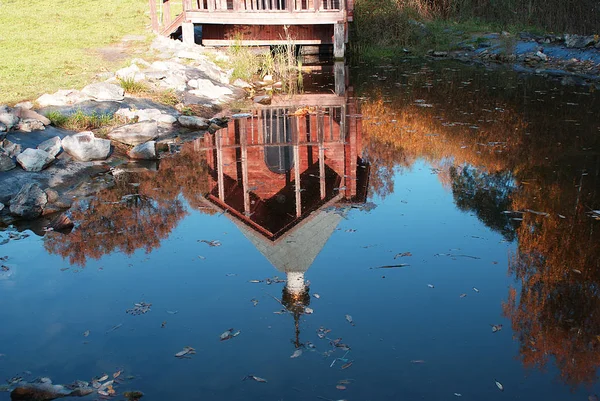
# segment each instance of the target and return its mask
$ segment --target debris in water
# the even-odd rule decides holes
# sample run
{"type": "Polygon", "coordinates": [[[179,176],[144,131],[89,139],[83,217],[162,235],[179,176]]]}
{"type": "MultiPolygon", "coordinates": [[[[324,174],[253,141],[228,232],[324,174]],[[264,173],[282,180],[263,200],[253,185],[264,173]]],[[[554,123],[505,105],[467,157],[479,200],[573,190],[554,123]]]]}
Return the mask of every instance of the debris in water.
{"type": "Polygon", "coordinates": [[[106,374],[105,374],[99,378],[98,381],[101,382],[106,380],[110,377],[106,374]]]}
{"type": "Polygon", "coordinates": [[[117,325],[112,327],[112,328],[105,332],[108,333],[112,332],[120,328],[124,324],[117,324],[117,325]]]}
{"type": "Polygon", "coordinates": [[[196,354],[196,350],[193,348],[189,346],[187,346],[183,348],[183,350],[175,354],[175,357],[180,358],[189,358],[188,354],[189,355],[196,354]]]}
{"type": "Polygon", "coordinates": [[[240,330],[234,332],[235,328],[231,328],[227,330],[220,335],[220,341],[225,341],[238,336],[241,332],[240,330]]]}
{"type": "Polygon", "coordinates": [[[489,325],[492,327],[492,332],[494,333],[499,331],[502,330],[503,325],[502,324],[498,325],[494,325],[493,324],[489,325]]]}
{"type": "Polygon", "coordinates": [[[249,380],[247,379],[253,380],[260,383],[267,383],[267,380],[264,379],[260,377],[252,375],[248,375],[242,379],[242,381],[249,380]]]}
{"type": "Polygon", "coordinates": [[[472,288],[474,292],[475,291],[477,293],[479,293],[479,289],[478,289],[475,287],[472,288]]]}
{"type": "Polygon", "coordinates": [[[433,284],[428,284],[426,285],[430,288],[435,288],[433,284]]]}
{"type": "Polygon", "coordinates": [[[406,267],[411,265],[407,264],[402,263],[404,264],[389,265],[385,265],[376,267],[372,267],[369,269],[386,269],[397,268],[401,268],[406,267]]]}
{"type": "Polygon", "coordinates": [[[293,354],[289,357],[292,358],[296,358],[302,355],[302,350],[300,349],[296,349],[298,350],[295,350],[293,354]]]}
{"type": "Polygon", "coordinates": [[[263,282],[263,280],[259,280],[253,279],[255,280],[249,280],[250,283],[259,283],[263,282]]]}
{"type": "Polygon", "coordinates": [[[133,315],[138,315],[145,314],[150,311],[150,307],[153,305],[150,303],[141,302],[139,303],[135,303],[133,308],[129,309],[126,310],[126,313],[133,315]]]}
{"type": "Polygon", "coordinates": [[[307,314],[313,314],[314,310],[313,309],[309,307],[305,307],[304,309],[304,313],[307,314]]]}
{"type": "Polygon", "coordinates": [[[399,257],[408,257],[412,256],[412,253],[410,252],[402,252],[404,253],[399,253],[394,256],[394,260],[395,259],[399,257]]]}
{"type": "Polygon", "coordinates": [[[256,299],[254,298],[252,299],[251,300],[251,301],[254,307],[260,302],[256,299]]]}
{"type": "Polygon", "coordinates": [[[124,392],[123,395],[128,401],[137,401],[145,395],[142,392],[138,391],[127,391],[129,392],[124,392]]]}
{"type": "Polygon", "coordinates": [[[118,371],[113,374],[113,379],[117,379],[122,373],[122,370],[120,370],[118,371]]]}
{"type": "Polygon", "coordinates": [[[84,337],[88,337],[90,334],[90,330],[86,330],[84,333],[83,331],[83,335],[84,337]]]}
{"type": "Polygon", "coordinates": [[[345,390],[348,388],[345,385],[339,384],[337,386],[336,384],[336,389],[341,390],[345,390]]]}
{"type": "Polygon", "coordinates": [[[461,293],[459,297],[462,298],[466,297],[468,295],[466,293],[462,293],[462,295],[461,293]]]}
{"type": "Polygon", "coordinates": [[[161,328],[165,328],[167,323],[168,322],[164,321],[161,323],[161,328]]]}
{"type": "Polygon", "coordinates": [[[453,394],[457,397],[462,397],[462,394],[460,393],[455,393],[453,394]]]}
{"type": "Polygon", "coordinates": [[[582,272],[578,269],[572,269],[573,272],[578,274],[582,274],[582,272]]]}
{"type": "Polygon", "coordinates": [[[169,315],[170,314],[174,315],[178,313],[178,312],[177,310],[173,311],[168,310],[166,311],[169,315]]]}
{"type": "Polygon", "coordinates": [[[320,295],[318,293],[314,293],[313,296],[317,299],[321,298],[320,297],[320,295]]]}
{"type": "Polygon", "coordinates": [[[354,361],[349,361],[351,362],[346,363],[340,367],[342,368],[340,369],[346,369],[352,366],[353,362],[354,361]]]}
{"type": "Polygon", "coordinates": [[[411,360],[410,362],[413,364],[424,364],[425,362],[425,360],[411,360]]]}
{"type": "Polygon", "coordinates": [[[495,380],[495,383],[498,388],[500,391],[504,391],[504,387],[503,386],[499,381],[495,380]]]}
{"type": "Polygon", "coordinates": [[[209,247],[216,247],[221,246],[221,245],[220,241],[216,240],[199,240],[199,242],[205,243],[209,245],[209,247]]]}
{"type": "Polygon", "coordinates": [[[356,326],[355,325],[353,321],[353,319],[351,315],[346,314],[345,317],[345,318],[352,326],[356,326]]]}

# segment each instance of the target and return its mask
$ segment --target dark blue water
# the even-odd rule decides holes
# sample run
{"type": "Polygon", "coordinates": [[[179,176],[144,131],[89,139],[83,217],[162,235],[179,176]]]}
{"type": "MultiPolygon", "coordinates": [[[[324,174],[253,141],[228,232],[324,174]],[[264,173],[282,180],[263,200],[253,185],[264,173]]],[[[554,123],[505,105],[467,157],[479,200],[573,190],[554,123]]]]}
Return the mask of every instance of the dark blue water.
{"type": "MultiPolygon", "coordinates": [[[[454,64],[394,64],[350,70],[352,84],[343,96],[300,97],[290,104],[253,111],[253,117],[233,120],[228,128],[183,146],[181,152],[162,161],[158,171],[117,174],[114,187],[80,203],[69,212],[76,225],[72,233],[35,234],[0,246],[0,254],[9,270],[0,274],[0,379],[23,376],[26,381],[47,375],[57,384],[90,379],[122,370],[115,400],[128,390],[144,391],[147,400],[197,399],[208,400],[392,400],[511,399],[584,400],[597,391],[597,368],[600,364],[599,224],[589,212],[599,208],[599,96],[588,89],[500,71],[490,72],[454,64]],[[149,313],[134,316],[125,312],[141,301],[153,304],[149,313]],[[173,356],[188,345],[197,351],[183,360],[173,356]],[[221,342],[220,335],[232,327],[239,335],[221,342]],[[268,381],[241,380],[250,374],[268,381]]],[[[0,232],[0,241],[13,231],[0,232]]]]}

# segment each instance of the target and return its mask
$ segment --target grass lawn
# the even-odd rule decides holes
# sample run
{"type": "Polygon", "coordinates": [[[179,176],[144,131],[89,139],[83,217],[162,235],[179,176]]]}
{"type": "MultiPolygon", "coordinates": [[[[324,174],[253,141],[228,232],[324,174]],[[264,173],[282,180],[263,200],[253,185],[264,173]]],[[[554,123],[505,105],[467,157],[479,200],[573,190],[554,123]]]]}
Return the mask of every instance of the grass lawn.
{"type": "Polygon", "coordinates": [[[0,104],[11,104],[24,100],[34,100],[42,93],[71,88],[82,89],[97,72],[115,69],[126,62],[121,55],[133,51],[132,46],[140,46],[140,43],[117,46],[121,51],[119,57],[108,57],[100,50],[119,43],[125,35],[145,35],[150,38],[150,22],[148,0],[0,0],[0,104]]]}

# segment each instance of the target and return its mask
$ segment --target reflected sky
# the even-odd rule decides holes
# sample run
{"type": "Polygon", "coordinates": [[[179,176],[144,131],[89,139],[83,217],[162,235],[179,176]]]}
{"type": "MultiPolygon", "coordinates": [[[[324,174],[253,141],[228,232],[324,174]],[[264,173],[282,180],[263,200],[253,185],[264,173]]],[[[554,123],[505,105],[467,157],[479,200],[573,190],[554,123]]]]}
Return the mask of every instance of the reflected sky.
{"type": "Polygon", "coordinates": [[[456,399],[455,393],[471,399],[498,399],[517,396],[538,399],[584,399],[595,392],[600,328],[598,294],[599,273],[598,224],[588,212],[599,208],[599,95],[586,89],[504,71],[487,71],[455,64],[404,64],[351,69],[351,83],[342,93],[308,93],[260,107],[230,122],[228,127],[183,146],[178,154],[162,159],[157,169],[125,171],[115,177],[113,187],[77,204],[70,213],[75,225],[73,232],[12,240],[0,247],[9,271],[1,273],[0,378],[50,376],[54,382],[73,382],[124,368],[126,378],[117,391],[142,390],[150,400],[197,397],[209,400],[236,399],[456,399]],[[124,313],[139,301],[152,302],[152,311],[140,317],[124,313]],[[172,356],[186,346],[195,347],[197,354],[183,361],[172,356]],[[219,335],[231,327],[242,332],[235,338],[219,342],[219,335]],[[268,384],[241,379],[249,374],[265,378],[268,384]],[[335,389],[340,380],[347,380],[346,390],[335,389]],[[503,325],[493,334],[491,325],[503,325]],[[500,393],[494,381],[504,384],[500,393]]]}

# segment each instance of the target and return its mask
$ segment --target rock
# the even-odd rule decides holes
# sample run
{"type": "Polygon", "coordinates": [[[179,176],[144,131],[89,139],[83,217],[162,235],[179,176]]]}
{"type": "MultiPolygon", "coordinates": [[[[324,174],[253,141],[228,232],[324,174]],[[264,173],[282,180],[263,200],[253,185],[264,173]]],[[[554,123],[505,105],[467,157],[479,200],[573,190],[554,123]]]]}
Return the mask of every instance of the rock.
{"type": "Polygon", "coordinates": [[[7,139],[4,139],[0,144],[0,151],[12,158],[12,157],[16,157],[17,155],[21,153],[22,149],[21,145],[19,144],[14,143],[7,139]]]}
{"type": "Polygon", "coordinates": [[[207,79],[196,79],[194,83],[196,89],[189,92],[196,96],[206,97],[212,99],[216,99],[220,98],[224,96],[233,94],[233,91],[231,89],[213,84],[213,82],[207,79]]]}
{"type": "Polygon", "coordinates": [[[47,401],[64,397],[83,397],[96,391],[90,387],[78,387],[74,389],[66,387],[62,385],[55,385],[48,379],[47,379],[41,383],[31,383],[19,382],[19,385],[11,392],[10,396],[12,401],[22,400],[35,401],[47,401]]]}
{"type": "Polygon", "coordinates": [[[8,130],[8,128],[4,123],[0,122],[0,133],[3,132],[7,132],[8,130]]]}
{"type": "Polygon", "coordinates": [[[4,204],[0,202],[0,213],[5,207],[5,205],[4,204]]]}
{"type": "Polygon", "coordinates": [[[0,172],[3,172],[11,170],[16,167],[16,163],[12,160],[12,158],[2,153],[0,153],[0,172]]]}
{"type": "Polygon", "coordinates": [[[44,125],[46,126],[51,124],[51,121],[45,116],[36,112],[36,111],[29,109],[21,107],[15,107],[15,111],[18,117],[22,119],[32,119],[36,120],[40,122],[44,125]]]}
{"type": "Polygon", "coordinates": [[[596,44],[596,40],[594,36],[586,36],[566,34],[564,36],[565,43],[565,47],[570,48],[584,48],[589,46],[593,46],[596,44]]]}
{"type": "Polygon", "coordinates": [[[134,79],[135,81],[135,76],[140,72],[140,68],[135,64],[133,64],[128,67],[118,70],[115,74],[117,78],[124,79],[134,79]]]}
{"type": "Polygon", "coordinates": [[[47,152],[39,149],[27,148],[21,153],[16,157],[17,161],[25,171],[37,172],[42,170],[52,163],[56,159],[47,152]]]}
{"type": "Polygon", "coordinates": [[[153,82],[161,80],[167,77],[167,74],[163,71],[145,71],[145,75],[147,80],[151,82],[153,82]]]}
{"type": "Polygon", "coordinates": [[[47,203],[47,195],[36,183],[27,183],[20,190],[10,201],[10,212],[14,215],[25,218],[32,219],[39,217],[42,213],[44,208],[47,203]]]}
{"type": "Polygon", "coordinates": [[[29,101],[26,101],[18,103],[13,107],[18,108],[30,110],[33,109],[34,106],[33,102],[29,101]]]}
{"type": "Polygon", "coordinates": [[[179,123],[184,127],[187,128],[203,130],[207,129],[209,126],[209,121],[205,118],[193,116],[180,116],[178,119],[179,123]]]}
{"type": "Polygon", "coordinates": [[[537,51],[535,55],[540,58],[541,61],[548,61],[548,56],[540,51],[537,51]]]}
{"type": "Polygon", "coordinates": [[[37,148],[43,150],[47,152],[54,157],[56,157],[60,152],[62,148],[62,145],[60,137],[56,136],[54,137],[49,139],[45,141],[44,141],[37,146],[37,148]]]}
{"type": "Polygon", "coordinates": [[[243,89],[251,89],[252,87],[252,85],[247,82],[243,80],[238,78],[233,82],[233,86],[243,89]]]}
{"type": "Polygon", "coordinates": [[[271,83],[275,80],[273,80],[273,76],[269,74],[268,74],[263,77],[263,81],[268,82],[266,83],[271,83]]]}
{"type": "MultiPolygon", "coordinates": [[[[446,57],[448,56],[448,52],[444,51],[434,51],[430,54],[434,57],[446,57]]],[[[483,45],[483,43],[479,45],[483,45]]]]}
{"type": "Polygon", "coordinates": [[[53,189],[49,188],[48,188],[43,191],[46,193],[47,197],[47,202],[50,203],[54,203],[59,199],[59,195],[57,191],[53,189]]]}
{"type": "Polygon", "coordinates": [[[0,123],[3,123],[7,128],[9,130],[18,124],[19,120],[19,117],[18,117],[13,109],[7,106],[0,106],[0,123]]]}
{"type": "Polygon", "coordinates": [[[73,228],[74,227],[74,223],[72,221],[66,214],[62,213],[62,214],[52,221],[49,226],[51,228],[55,231],[69,230],[73,228]]]}
{"type": "Polygon", "coordinates": [[[60,90],[53,94],[45,94],[39,97],[36,101],[40,107],[55,106],[62,106],[71,105],[85,101],[91,98],[80,91],[72,89],[69,90],[60,90]]]}
{"type": "Polygon", "coordinates": [[[159,123],[166,124],[174,124],[176,121],[177,123],[177,118],[175,116],[168,114],[161,114],[161,115],[157,117],[156,121],[159,123]]]}
{"type": "Polygon", "coordinates": [[[16,127],[18,131],[19,130],[25,132],[30,132],[38,130],[45,130],[45,126],[44,125],[41,121],[35,119],[27,118],[29,119],[24,119],[20,120],[16,127]]]}
{"type": "Polygon", "coordinates": [[[139,123],[131,124],[116,128],[109,133],[108,137],[119,142],[131,145],[137,145],[158,138],[158,127],[156,122],[141,122],[139,123]]]}
{"type": "Polygon", "coordinates": [[[128,157],[133,159],[152,160],[157,158],[156,149],[156,141],[149,141],[138,145],[131,149],[128,153],[128,157]]]}
{"type": "Polygon", "coordinates": [[[271,104],[271,97],[267,95],[260,95],[254,97],[253,100],[254,103],[258,103],[260,104],[267,105],[271,104]]]}
{"type": "Polygon", "coordinates": [[[104,82],[99,82],[88,85],[82,89],[82,93],[97,101],[120,101],[124,99],[124,89],[117,85],[104,82]]]}
{"type": "Polygon", "coordinates": [[[111,142],[107,139],[96,138],[92,132],[87,131],[65,137],[61,140],[64,151],[79,161],[103,160],[107,158],[110,152],[111,142]]]}

